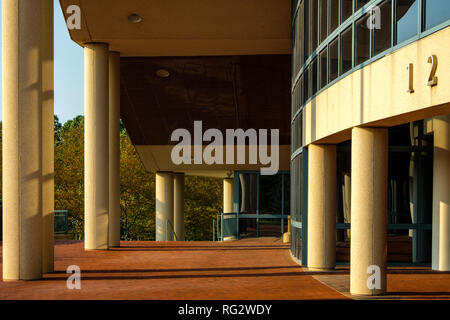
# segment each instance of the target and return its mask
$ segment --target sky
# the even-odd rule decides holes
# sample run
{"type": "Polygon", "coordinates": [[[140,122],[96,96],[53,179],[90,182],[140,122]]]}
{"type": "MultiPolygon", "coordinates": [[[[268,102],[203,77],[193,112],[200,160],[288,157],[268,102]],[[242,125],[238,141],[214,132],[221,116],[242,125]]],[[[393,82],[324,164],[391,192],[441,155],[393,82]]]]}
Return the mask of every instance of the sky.
{"type": "MultiPolygon", "coordinates": [[[[83,48],[71,40],[66,26],[61,7],[58,0],[54,0],[54,62],[55,90],[54,94],[55,100],[54,105],[55,109],[55,113],[58,117],[61,123],[74,118],[75,116],[84,114],[84,55],[83,48]]],[[[0,110],[2,110],[1,99],[0,100],[0,110]]],[[[2,118],[2,113],[0,113],[0,121],[2,118]]],[[[0,39],[0,50],[2,44],[0,39]]],[[[1,23],[0,25],[0,33],[1,31],[1,23]]],[[[0,65],[0,73],[1,71],[1,63],[0,65]]]]}

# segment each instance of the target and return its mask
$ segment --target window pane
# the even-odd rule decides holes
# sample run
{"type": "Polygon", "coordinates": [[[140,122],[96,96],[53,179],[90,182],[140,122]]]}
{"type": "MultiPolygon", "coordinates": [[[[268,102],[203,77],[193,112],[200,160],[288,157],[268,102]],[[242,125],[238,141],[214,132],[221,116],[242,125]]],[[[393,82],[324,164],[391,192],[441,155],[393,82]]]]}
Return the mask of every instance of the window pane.
{"type": "Polygon", "coordinates": [[[341,65],[341,73],[339,74],[344,74],[352,68],[352,27],[348,27],[341,35],[341,54],[342,58],[341,65]]]}
{"type": "Polygon", "coordinates": [[[329,71],[330,75],[329,76],[329,80],[330,82],[337,78],[338,76],[338,38],[337,38],[331,42],[329,46],[330,65],[329,66],[330,70],[329,71]]]}
{"type": "Polygon", "coordinates": [[[371,0],[357,0],[357,9],[360,9],[361,8],[371,0]]]}
{"type": "Polygon", "coordinates": [[[299,52],[300,58],[299,56],[300,62],[300,67],[303,65],[304,61],[304,50],[303,46],[304,32],[303,22],[304,18],[303,19],[304,11],[304,1],[302,1],[300,5],[298,15],[300,20],[299,25],[299,41],[298,45],[299,49],[298,48],[299,52]]]}
{"type": "Polygon", "coordinates": [[[327,85],[328,81],[327,80],[327,48],[325,48],[320,54],[320,89],[327,85]]]}
{"type": "Polygon", "coordinates": [[[310,80],[309,82],[310,76],[309,77],[310,64],[306,69],[303,76],[304,88],[304,102],[306,102],[309,98],[311,96],[310,92],[310,80]]]}
{"type": "Polygon", "coordinates": [[[341,0],[342,19],[341,23],[345,21],[352,15],[353,11],[353,0],[341,0]]]}
{"type": "Polygon", "coordinates": [[[381,29],[374,29],[374,53],[375,55],[384,51],[391,47],[391,11],[392,9],[390,0],[388,0],[383,2],[380,6],[381,16],[381,29]]]}
{"type": "Polygon", "coordinates": [[[338,27],[339,23],[339,1],[335,0],[329,0],[330,4],[330,13],[331,17],[330,26],[330,33],[332,32],[338,27]]]}
{"type": "Polygon", "coordinates": [[[400,43],[416,35],[417,34],[418,12],[418,0],[404,0],[400,1],[397,1],[397,6],[396,13],[397,11],[396,22],[396,44],[400,43]]]}
{"type": "Polygon", "coordinates": [[[450,0],[425,0],[425,29],[429,29],[446,21],[450,18],[450,0]]]}
{"type": "Polygon", "coordinates": [[[310,18],[309,11],[310,5],[310,1],[312,0],[307,0],[303,1],[305,3],[304,10],[304,25],[305,47],[305,54],[304,58],[306,62],[310,54],[310,37],[309,37],[311,26],[309,18],[310,18]]]}
{"type": "Polygon", "coordinates": [[[367,25],[367,21],[369,17],[369,14],[366,14],[356,22],[356,61],[355,66],[369,59],[370,57],[370,31],[367,25]]]}
{"type": "Polygon", "coordinates": [[[311,46],[312,44],[311,50],[311,54],[317,48],[318,44],[318,1],[316,0],[312,0],[314,1],[311,1],[312,8],[311,9],[311,21],[312,25],[311,30],[311,46]]]}
{"type": "Polygon", "coordinates": [[[312,89],[311,95],[313,95],[317,92],[318,74],[317,62],[317,58],[314,58],[314,59],[311,64],[310,74],[311,80],[311,91],[312,89]]]}
{"type": "Polygon", "coordinates": [[[321,13],[320,22],[321,26],[320,41],[321,42],[325,40],[328,34],[327,30],[328,28],[328,7],[327,0],[322,0],[320,1],[321,9],[321,13]]]}
{"type": "Polygon", "coordinates": [[[303,88],[303,76],[304,75],[300,76],[299,81],[298,87],[299,86],[298,92],[300,104],[300,106],[303,105],[303,104],[305,100],[304,101],[303,88]]]}

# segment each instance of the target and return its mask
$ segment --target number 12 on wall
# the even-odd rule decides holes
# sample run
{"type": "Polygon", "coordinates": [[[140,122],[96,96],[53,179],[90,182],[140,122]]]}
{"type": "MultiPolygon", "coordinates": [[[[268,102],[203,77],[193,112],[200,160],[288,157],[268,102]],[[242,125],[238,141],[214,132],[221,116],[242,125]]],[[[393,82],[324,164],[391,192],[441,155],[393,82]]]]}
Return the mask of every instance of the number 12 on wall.
{"type": "MultiPolygon", "coordinates": [[[[431,66],[430,74],[428,80],[427,85],[432,87],[437,85],[438,83],[438,78],[436,75],[438,60],[436,55],[432,55],[428,57],[427,63],[429,63],[433,66],[431,66]]],[[[414,92],[414,81],[413,83],[414,75],[414,67],[412,63],[410,63],[407,68],[409,75],[408,85],[408,89],[407,92],[412,93],[414,92]]]]}

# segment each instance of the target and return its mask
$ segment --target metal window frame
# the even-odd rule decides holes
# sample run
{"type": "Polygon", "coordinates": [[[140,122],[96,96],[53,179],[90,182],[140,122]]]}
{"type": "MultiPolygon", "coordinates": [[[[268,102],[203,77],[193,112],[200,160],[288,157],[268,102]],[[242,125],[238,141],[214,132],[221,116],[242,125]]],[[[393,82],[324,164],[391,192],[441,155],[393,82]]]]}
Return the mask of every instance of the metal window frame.
{"type": "MultiPolygon", "coordinates": [[[[285,194],[285,190],[284,183],[286,174],[290,177],[291,171],[282,170],[278,171],[277,175],[281,175],[282,183],[281,210],[281,214],[277,215],[267,214],[260,214],[260,179],[261,175],[260,171],[252,171],[244,170],[242,171],[234,171],[234,212],[236,213],[237,223],[236,237],[238,240],[240,235],[239,226],[239,220],[243,218],[252,218],[256,215],[252,214],[241,214],[239,206],[240,204],[240,189],[239,174],[257,174],[257,186],[256,219],[256,228],[257,238],[259,235],[259,219],[264,218],[268,218],[281,219],[282,231],[284,226],[284,199],[286,198],[285,194]]],[[[290,200],[290,193],[288,196],[290,200]]]]}
{"type": "MultiPolygon", "coordinates": [[[[391,0],[392,9],[391,16],[391,21],[392,25],[391,32],[392,46],[388,49],[376,55],[372,55],[373,37],[373,33],[371,29],[370,53],[371,57],[363,63],[356,65],[355,57],[353,57],[353,68],[346,73],[338,76],[338,77],[319,90],[313,95],[307,99],[306,98],[292,117],[291,121],[293,121],[308,102],[316,97],[320,93],[352,73],[412,43],[428,36],[446,27],[450,26],[450,19],[432,28],[426,30],[424,25],[425,13],[424,0],[418,0],[418,8],[417,35],[400,43],[396,44],[396,12],[397,0],[391,0]]],[[[337,36],[351,24],[355,24],[358,19],[371,10],[372,6],[381,4],[384,0],[372,0],[365,5],[360,9],[356,10],[356,4],[355,0],[353,2],[354,11],[351,17],[341,24],[330,34],[330,0],[328,0],[328,37],[315,48],[310,56],[305,60],[297,73],[292,76],[292,80],[291,94],[294,89],[298,81],[300,76],[312,61],[314,57],[318,55],[325,47],[329,45],[332,41],[337,36]]],[[[298,14],[298,9],[302,1],[298,1],[296,14],[298,14]]],[[[320,24],[321,6],[319,6],[319,22],[320,24]]],[[[355,47],[355,35],[353,38],[353,46],[355,47]]],[[[319,24],[319,39],[320,41],[320,26],[319,24]]],[[[356,33],[355,26],[353,26],[354,33],[356,33]]],[[[339,20],[341,14],[339,9],[339,20]]],[[[353,48],[354,52],[357,48],[353,48]]]]}

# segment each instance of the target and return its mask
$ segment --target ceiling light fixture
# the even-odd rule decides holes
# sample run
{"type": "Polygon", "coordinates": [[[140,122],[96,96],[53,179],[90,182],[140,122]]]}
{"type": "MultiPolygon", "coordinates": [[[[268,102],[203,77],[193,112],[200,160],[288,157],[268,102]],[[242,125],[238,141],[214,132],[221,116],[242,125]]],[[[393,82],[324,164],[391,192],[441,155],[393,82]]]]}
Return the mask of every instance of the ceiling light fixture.
{"type": "Polygon", "coordinates": [[[136,24],[142,22],[142,17],[137,14],[130,14],[128,17],[128,21],[131,23],[136,24]]]}
{"type": "Polygon", "coordinates": [[[156,75],[161,78],[166,78],[170,76],[170,72],[168,70],[164,69],[159,69],[156,71],[156,75]]]}

